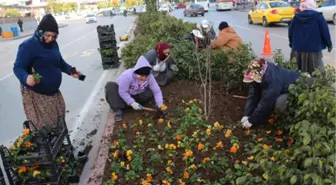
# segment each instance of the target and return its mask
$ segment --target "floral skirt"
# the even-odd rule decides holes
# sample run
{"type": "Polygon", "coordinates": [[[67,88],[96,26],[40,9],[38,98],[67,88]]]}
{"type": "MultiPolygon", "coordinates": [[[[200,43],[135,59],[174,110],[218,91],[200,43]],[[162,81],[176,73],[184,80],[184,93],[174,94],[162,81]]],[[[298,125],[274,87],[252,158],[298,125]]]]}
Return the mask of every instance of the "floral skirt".
{"type": "Polygon", "coordinates": [[[42,129],[47,123],[52,127],[58,126],[56,125],[60,117],[65,115],[65,103],[62,95],[59,90],[55,95],[51,96],[44,95],[39,93],[37,93],[22,85],[21,86],[21,90],[23,102],[24,109],[26,116],[27,120],[32,122],[35,126],[37,130],[42,129]]]}

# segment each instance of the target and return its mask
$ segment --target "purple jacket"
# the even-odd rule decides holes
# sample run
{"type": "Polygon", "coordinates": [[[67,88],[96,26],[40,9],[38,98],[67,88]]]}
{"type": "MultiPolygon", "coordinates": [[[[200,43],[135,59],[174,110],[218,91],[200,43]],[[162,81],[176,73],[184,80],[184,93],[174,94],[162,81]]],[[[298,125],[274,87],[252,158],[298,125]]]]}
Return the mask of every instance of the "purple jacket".
{"type": "Polygon", "coordinates": [[[129,105],[136,101],[130,96],[133,96],[142,93],[147,89],[145,88],[150,88],[154,95],[155,101],[158,107],[160,107],[163,103],[163,98],[161,90],[154,77],[151,73],[145,82],[139,87],[137,77],[136,79],[136,74],[133,72],[140,68],[145,67],[152,67],[144,56],[141,56],[138,60],[134,68],[129,69],[125,71],[117,78],[116,83],[118,84],[119,88],[119,94],[122,99],[129,105]]]}

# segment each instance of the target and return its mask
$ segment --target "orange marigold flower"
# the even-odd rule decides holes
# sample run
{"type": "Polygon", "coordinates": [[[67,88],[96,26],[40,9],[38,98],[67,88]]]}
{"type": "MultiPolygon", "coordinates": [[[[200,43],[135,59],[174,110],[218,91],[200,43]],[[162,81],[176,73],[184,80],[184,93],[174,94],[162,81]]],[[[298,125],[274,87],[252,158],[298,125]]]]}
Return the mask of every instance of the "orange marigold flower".
{"type": "Polygon", "coordinates": [[[183,179],[184,178],[185,179],[189,179],[189,173],[186,171],[184,171],[183,179]]]}
{"type": "Polygon", "coordinates": [[[269,135],[271,132],[271,130],[265,132],[267,133],[265,134],[269,135]]]}
{"type": "Polygon", "coordinates": [[[257,139],[258,141],[259,142],[263,141],[263,138],[259,138],[257,139]]]}
{"type": "Polygon", "coordinates": [[[272,147],[266,144],[264,144],[263,147],[264,149],[268,149],[272,147]]]}
{"type": "Polygon", "coordinates": [[[114,145],[117,146],[119,145],[119,142],[118,141],[114,141],[114,145]]]}
{"type": "Polygon", "coordinates": [[[236,153],[237,151],[237,147],[236,146],[232,146],[230,149],[231,154],[232,153],[236,153]]]}
{"type": "Polygon", "coordinates": [[[284,133],[283,132],[282,130],[278,130],[276,134],[279,136],[280,136],[284,133]]]}
{"type": "Polygon", "coordinates": [[[25,146],[27,147],[25,148],[29,148],[33,145],[32,144],[31,142],[27,142],[25,146]]]}
{"type": "Polygon", "coordinates": [[[187,158],[192,156],[193,154],[194,153],[190,150],[185,150],[184,157],[183,159],[187,159],[187,158]]]}
{"type": "Polygon", "coordinates": [[[158,123],[163,123],[164,121],[164,119],[160,118],[158,121],[158,123]]]}
{"type": "Polygon", "coordinates": [[[177,135],[176,138],[177,140],[181,140],[182,138],[182,136],[181,135],[177,135]]]}
{"type": "Polygon", "coordinates": [[[152,174],[147,174],[146,177],[147,175],[147,180],[150,181],[154,180],[153,179],[152,174]]]}
{"type": "Polygon", "coordinates": [[[223,146],[223,145],[222,141],[220,141],[216,144],[216,148],[222,148],[223,146]]]}
{"type": "Polygon", "coordinates": [[[209,129],[206,129],[206,133],[208,136],[211,135],[211,129],[207,128],[209,129]]]}
{"type": "Polygon", "coordinates": [[[198,145],[198,150],[203,150],[204,149],[204,145],[200,143],[198,145]]]}
{"type": "Polygon", "coordinates": [[[125,130],[127,127],[127,125],[126,124],[122,124],[122,126],[125,130]]]}
{"type": "Polygon", "coordinates": [[[202,162],[202,163],[206,163],[206,162],[211,160],[209,159],[211,158],[207,157],[203,159],[202,162]]]}
{"type": "Polygon", "coordinates": [[[276,140],[275,138],[276,142],[283,142],[283,139],[281,138],[276,138],[276,140]]]}
{"type": "Polygon", "coordinates": [[[23,130],[23,134],[26,135],[28,135],[30,133],[30,129],[27,128],[23,130]]]}
{"type": "Polygon", "coordinates": [[[168,173],[173,174],[173,172],[170,167],[167,167],[166,170],[168,173]]]}
{"type": "Polygon", "coordinates": [[[226,131],[225,137],[227,138],[231,136],[232,134],[232,129],[231,131],[230,129],[226,131]]]}
{"type": "Polygon", "coordinates": [[[273,119],[269,119],[268,121],[270,124],[274,124],[275,123],[275,119],[271,118],[273,119]]]}
{"type": "Polygon", "coordinates": [[[115,151],[113,155],[114,158],[118,158],[118,151],[115,151]]]}

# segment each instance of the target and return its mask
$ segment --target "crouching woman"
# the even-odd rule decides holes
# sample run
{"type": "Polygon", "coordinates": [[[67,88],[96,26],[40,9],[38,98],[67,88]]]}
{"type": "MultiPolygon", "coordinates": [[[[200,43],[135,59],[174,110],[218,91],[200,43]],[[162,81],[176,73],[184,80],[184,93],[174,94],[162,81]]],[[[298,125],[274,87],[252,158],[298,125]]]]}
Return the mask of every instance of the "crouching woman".
{"type": "Polygon", "coordinates": [[[130,106],[135,110],[141,110],[143,105],[149,102],[154,98],[157,106],[159,109],[163,104],[163,98],[161,90],[153,75],[151,74],[152,68],[147,59],[142,55],[138,60],[134,68],[129,69],[125,71],[117,78],[116,82],[108,82],[105,87],[105,93],[106,99],[111,108],[115,113],[115,121],[122,121],[122,110],[130,106]]]}
{"type": "Polygon", "coordinates": [[[244,116],[241,121],[243,128],[249,128],[254,125],[261,123],[266,123],[267,119],[271,116],[274,108],[276,112],[283,112],[286,107],[286,102],[288,94],[288,88],[290,84],[294,84],[301,75],[297,72],[280,67],[276,66],[273,62],[268,62],[261,58],[257,58],[249,64],[247,73],[244,76],[244,82],[250,84],[249,88],[248,97],[245,107],[244,116]]]}

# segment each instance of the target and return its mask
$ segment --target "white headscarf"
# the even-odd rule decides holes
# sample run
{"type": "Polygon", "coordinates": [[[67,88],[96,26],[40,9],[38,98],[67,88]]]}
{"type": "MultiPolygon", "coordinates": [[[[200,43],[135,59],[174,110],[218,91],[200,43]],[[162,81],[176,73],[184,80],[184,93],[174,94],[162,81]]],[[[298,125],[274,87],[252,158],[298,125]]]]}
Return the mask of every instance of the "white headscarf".
{"type": "Polygon", "coordinates": [[[301,0],[300,6],[300,10],[302,11],[307,10],[315,10],[316,8],[316,2],[313,0],[301,0]]]}

